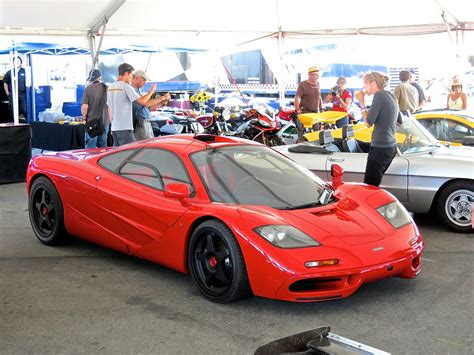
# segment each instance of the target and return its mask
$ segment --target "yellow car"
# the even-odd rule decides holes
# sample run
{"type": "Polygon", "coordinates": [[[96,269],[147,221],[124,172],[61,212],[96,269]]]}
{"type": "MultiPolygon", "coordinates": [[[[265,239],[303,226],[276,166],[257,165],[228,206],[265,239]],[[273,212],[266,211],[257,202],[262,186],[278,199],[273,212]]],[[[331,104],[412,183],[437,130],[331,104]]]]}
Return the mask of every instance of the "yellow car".
{"type": "Polygon", "coordinates": [[[438,111],[434,110],[432,111],[428,111],[417,113],[415,115],[416,119],[438,140],[443,144],[462,145],[462,139],[466,136],[474,136],[474,114],[469,114],[465,111],[443,110],[438,111]]]}
{"type": "Polygon", "coordinates": [[[310,129],[314,129],[317,124],[318,128],[320,124],[327,124],[331,126],[336,126],[338,121],[342,119],[347,117],[347,112],[335,111],[326,111],[318,113],[307,113],[298,115],[298,118],[305,128],[310,129]]]}
{"type": "MultiPolygon", "coordinates": [[[[373,131],[373,127],[367,127],[365,123],[358,123],[353,125],[354,137],[356,140],[369,143],[371,142],[372,133],[373,131]]],[[[305,134],[304,137],[307,141],[319,141],[319,131],[315,131],[305,134]]],[[[396,139],[397,143],[401,144],[406,142],[406,138],[405,134],[396,131],[396,139]]],[[[337,129],[332,129],[331,132],[333,137],[337,139],[342,139],[342,127],[337,129]]],[[[411,138],[413,141],[414,137],[411,138]]]]}

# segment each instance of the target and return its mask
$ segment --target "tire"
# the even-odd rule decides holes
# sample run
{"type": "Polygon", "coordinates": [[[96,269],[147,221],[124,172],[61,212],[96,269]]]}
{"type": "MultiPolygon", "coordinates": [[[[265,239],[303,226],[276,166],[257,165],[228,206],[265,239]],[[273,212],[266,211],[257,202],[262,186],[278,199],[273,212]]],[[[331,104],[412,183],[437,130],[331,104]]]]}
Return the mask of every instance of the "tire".
{"type": "Polygon", "coordinates": [[[64,219],[62,202],[58,193],[52,182],[47,177],[40,177],[33,182],[30,190],[28,202],[28,207],[30,222],[33,230],[37,238],[44,244],[52,246],[64,243],[69,238],[64,228],[64,219]]]}
{"type": "Polygon", "coordinates": [[[214,302],[223,303],[233,302],[246,297],[250,294],[250,287],[245,264],[240,247],[235,237],[225,224],[217,220],[208,220],[199,225],[194,231],[191,236],[188,245],[188,264],[193,281],[198,289],[205,297],[214,302]]]}
{"type": "Polygon", "coordinates": [[[279,136],[275,134],[271,135],[266,138],[266,145],[270,147],[274,146],[285,145],[285,144],[279,136]]]}
{"type": "Polygon", "coordinates": [[[443,223],[449,227],[454,232],[466,233],[473,232],[472,223],[472,208],[474,201],[474,183],[469,181],[455,181],[446,186],[441,192],[437,201],[437,212],[443,223]]]}

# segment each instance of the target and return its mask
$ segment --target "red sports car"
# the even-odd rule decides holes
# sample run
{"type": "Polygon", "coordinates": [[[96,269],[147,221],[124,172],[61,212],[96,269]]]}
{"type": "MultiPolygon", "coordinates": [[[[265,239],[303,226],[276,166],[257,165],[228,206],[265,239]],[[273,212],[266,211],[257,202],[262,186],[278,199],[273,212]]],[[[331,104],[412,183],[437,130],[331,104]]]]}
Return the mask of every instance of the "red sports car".
{"type": "Polygon", "coordinates": [[[138,142],[120,147],[43,154],[32,159],[28,168],[27,181],[30,221],[36,235],[43,244],[54,245],[63,242],[71,235],[161,264],[184,273],[190,273],[199,291],[210,300],[223,303],[237,300],[251,293],[262,297],[301,302],[330,300],[349,296],[364,283],[393,276],[415,278],[421,269],[420,258],[424,248],[423,238],[407,211],[392,195],[378,188],[361,184],[343,183],[341,168],[333,166],[333,183],[325,183],[310,172],[272,149],[250,141],[228,137],[205,135],[178,135],[138,142]]]}

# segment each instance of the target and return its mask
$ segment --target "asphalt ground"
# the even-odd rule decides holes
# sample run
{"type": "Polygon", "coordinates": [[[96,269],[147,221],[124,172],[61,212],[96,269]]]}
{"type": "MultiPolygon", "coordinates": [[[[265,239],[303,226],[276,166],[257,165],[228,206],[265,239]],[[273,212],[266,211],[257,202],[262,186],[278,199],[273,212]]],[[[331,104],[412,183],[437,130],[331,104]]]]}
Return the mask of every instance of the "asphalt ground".
{"type": "Polygon", "coordinates": [[[438,224],[436,217],[416,214],[415,219],[424,235],[426,247],[423,257],[423,270],[416,280],[393,278],[365,285],[349,298],[328,302],[297,304],[254,297],[232,304],[221,305],[212,303],[200,296],[190,277],[158,265],[78,240],[62,247],[46,247],[37,240],[30,226],[27,209],[27,198],[24,183],[0,185],[0,354],[63,354],[67,353],[138,354],[251,354],[261,345],[276,339],[330,324],[334,333],[395,354],[473,354],[474,313],[472,264],[474,251],[473,234],[457,234],[449,232],[438,224]]]}

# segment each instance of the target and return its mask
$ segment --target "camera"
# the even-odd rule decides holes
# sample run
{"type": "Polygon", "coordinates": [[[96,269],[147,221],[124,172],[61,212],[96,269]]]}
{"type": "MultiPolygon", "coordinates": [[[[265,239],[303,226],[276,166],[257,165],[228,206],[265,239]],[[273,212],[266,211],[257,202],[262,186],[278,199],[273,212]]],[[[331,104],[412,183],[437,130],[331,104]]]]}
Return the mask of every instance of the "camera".
{"type": "Polygon", "coordinates": [[[331,93],[332,96],[336,96],[338,94],[334,91],[332,92],[331,93]]]}
{"type": "Polygon", "coordinates": [[[333,87],[331,90],[331,94],[332,96],[336,96],[337,95],[338,87],[333,87]]]}

